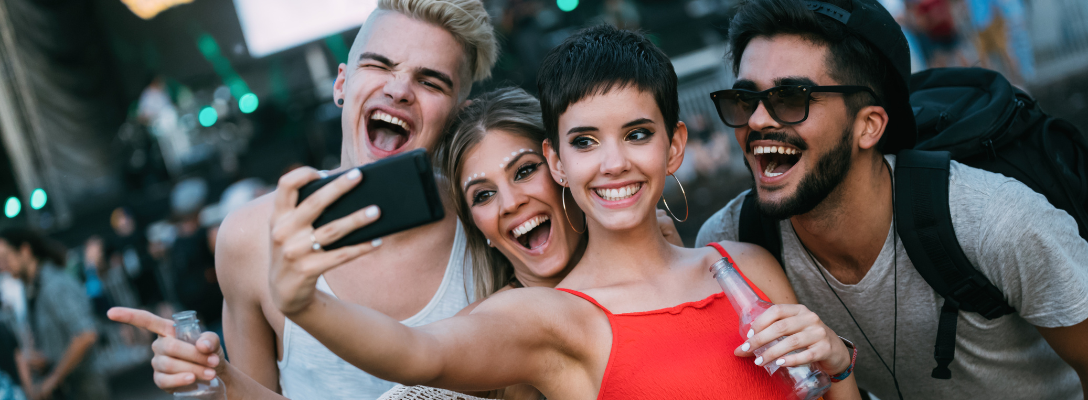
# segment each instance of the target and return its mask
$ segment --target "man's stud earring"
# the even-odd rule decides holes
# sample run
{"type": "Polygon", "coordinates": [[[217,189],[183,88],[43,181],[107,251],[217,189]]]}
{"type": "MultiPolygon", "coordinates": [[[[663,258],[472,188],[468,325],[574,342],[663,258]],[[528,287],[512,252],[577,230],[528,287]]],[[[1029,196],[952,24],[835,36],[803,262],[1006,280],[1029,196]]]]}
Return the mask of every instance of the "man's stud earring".
{"type": "Polygon", "coordinates": [[[487,239],[487,243],[490,247],[491,244],[491,240],[489,239],[487,239]]]}
{"type": "Polygon", "coordinates": [[[337,102],[338,105],[342,105],[344,104],[344,100],[341,98],[342,99],[338,99],[337,102]]]}

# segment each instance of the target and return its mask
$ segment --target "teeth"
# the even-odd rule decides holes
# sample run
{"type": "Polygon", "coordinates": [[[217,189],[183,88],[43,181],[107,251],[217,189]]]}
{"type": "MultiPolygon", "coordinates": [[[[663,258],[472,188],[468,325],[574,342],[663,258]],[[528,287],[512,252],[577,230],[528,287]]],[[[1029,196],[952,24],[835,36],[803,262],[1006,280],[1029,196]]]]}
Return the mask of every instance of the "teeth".
{"type": "Polygon", "coordinates": [[[763,154],[774,153],[788,155],[793,155],[802,153],[798,150],[793,148],[789,148],[784,146],[757,146],[753,148],[753,154],[763,154]]]}
{"type": "Polygon", "coordinates": [[[778,162],[772,161],[767,164],[767,166],[764,171],[764,175],[768,177],[774,177],[782,175],[784,173],[776,173],[772,171],[778,166],[778,162]]]}
{"type": "Polygon", "coordinates": [[[595,192],[602,198],[608,201],[616,201],[625,199],[630,197],[637,193],[641,187],[641,183],[636,183],[624,187],[611,189],[595,189],[595,192]]]}
{"type": "Polygon", "coordinates": [[[512,232],[516,238],[521,236],[531,231],[538,226],[549,219],[549,217],[545,215],[540,215],[529,220],[514,228],[512,232]]]}
{"type": "Polygon", "coordinates": [[[370,119],[373,120],[380,120],[388,123],[397,125],[401,127],[406,131],[410,131],[408,124],[404,121],[397,118],[379,110],[373,112],[370,119]]]}

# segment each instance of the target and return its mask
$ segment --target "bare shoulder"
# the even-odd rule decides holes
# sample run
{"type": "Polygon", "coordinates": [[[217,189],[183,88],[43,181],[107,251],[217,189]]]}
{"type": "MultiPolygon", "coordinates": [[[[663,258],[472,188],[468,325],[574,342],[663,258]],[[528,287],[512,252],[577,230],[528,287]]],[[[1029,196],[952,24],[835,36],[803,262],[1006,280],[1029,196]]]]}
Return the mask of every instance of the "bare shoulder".
{"type": "MultiPolygon", "coordinates": [[[[748,243],[729,241],[720,241],[719,243],[733,259],[735,266],[749,281],[760,289],[775,303],[797,303],[796,297],[781,266],[772,254],[758,245],[748,243]]],[[[715,260],[721,257],[715,250],[713,256],[715,260]]]]}
{"type": "Polygon", "coordinates": [[[568,347],[563,350],[569,353],[579,353],[588,352],[600,344],[593,340],[586,340],[587,337],[600,337],[610,341],[610,327],[607,316],[601,309],[584,299],[566,292],[550,288],[517,288],[499,292],[483,300],[471,314],[495,314],[513,323],[522,325],[527,330],[546,334],[555,343],[565,343],[568,347]]]}
{"type": "MultiPolygon", "coordinates": [[[[471,314],[472,311],[484,301],[488,298],[491,298],[489,297],[476,300],[476,301],[470,304],[454,315],[456,316],[465,316],[471,314]]],[[[514,289],[514,287],[509,285],[504,286],[494,293],[490,296],[510,290],[514,289]]]]}
{"type": "Polygon", "coordinates": [[[216,245],[216,270],[225,292],[248,282],[263,282],[265,281],[250,279],[256,274],[263,275],[267,269],[269,252],[269,234],[274,192],[255,199],[227,215],[220,227],[216,245]]]}

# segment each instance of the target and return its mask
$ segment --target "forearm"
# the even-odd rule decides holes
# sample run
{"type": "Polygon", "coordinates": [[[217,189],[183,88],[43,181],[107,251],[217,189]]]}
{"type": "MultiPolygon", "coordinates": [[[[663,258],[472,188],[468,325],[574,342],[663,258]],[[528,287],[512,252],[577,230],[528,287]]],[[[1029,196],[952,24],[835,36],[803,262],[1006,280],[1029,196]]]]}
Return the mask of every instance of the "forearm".
{"type": "Polygon", "coordinates": [[[227,398],[234,400],[284,400],[287,398],[270,389],[227,363],[222,374],[220,374],[220,378],[224,383],[227,389],[227,398]]]}
{"type": "Polygon", "coordinates": [[[427,350],[434,347],[427,334],[403,325],[398,321],[372,309],[344,302],[319,291],[310,304],[298,312],[288,316],[293,321],[317,339],[334,353],[351,364],[379,378],[408,385],[426,384],[435,378],[441,369],[433,359],[440,356],[440,352],[427,350]]]}
{"type": "Polygon", "coordinates": [[[230,364],[234,369],[273,392],[279,392],[279,372],[276,363],[277,346],[275,333],[261,312],[258,306],[244,308],[232,306],[229,301],[225,303],[223,317],[224,339],[224,346],[230,348],[230,364]]]}
{"type": "Polygon", "coordinates": [[[20,383],[29,396],[29,391],[34,387],[29,365],[23,354],[22,349],[18,349],[15,355],[16,366],[18,372],[20,383]]]}
{"type": "Polygon", "coordinates": [[[80,334],[73,338],[70,343],[64,354],[51,373],[51,377],[57,382],[61,382],[84,358],[87,352],[93,345],[97,339],[97,334],[91,330],[80,334]]]}

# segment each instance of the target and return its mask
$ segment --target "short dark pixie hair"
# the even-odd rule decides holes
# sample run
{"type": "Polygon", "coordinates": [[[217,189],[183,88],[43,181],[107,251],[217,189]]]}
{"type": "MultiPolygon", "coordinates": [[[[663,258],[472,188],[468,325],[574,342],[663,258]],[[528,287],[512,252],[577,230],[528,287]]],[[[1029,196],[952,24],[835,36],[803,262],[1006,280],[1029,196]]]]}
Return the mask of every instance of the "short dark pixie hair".
{"type": "Polygon", "coordinates": [[[559,116],[573,104],[590,96],[605,94],[614,87],[621,88],[629,85],[652,94],[663,116],[667,135],[671,139],[679,118],[679,110],[676,74],[669,58],[655,45],[640,33],[618,29],[609,25],[598,25],[581,31],[568,38],[546,55],[539,70],[537,82],[546,137],[553,145],[557,144],[559,116]]]}
{"type": "MultiPolygon", "coordinates": [[[[841,84],[867,86],[877,94],[876,104],[866,95],[849,96],[845,98],[848,111],[852,117],[862,108],[869,105],[884,105],[885,96],[889,94],[887,85],[888,79],[900,79],[893,67],[872,44],[863,38],[849,32],[844,24],[809,10],[803,0],[745,0],[739,6],[730,26],[729,32],[730,52],[734,74],[738,74],[743,52],[750,41],[759,37],[769,38],[778,35],[797,35],[816,44],[828,46],[828,56],[825,61],[830,76],[841,84]]],[[[853,11],[852,0],[820,0],[844,9],[849,12],[853,11]]]]}

